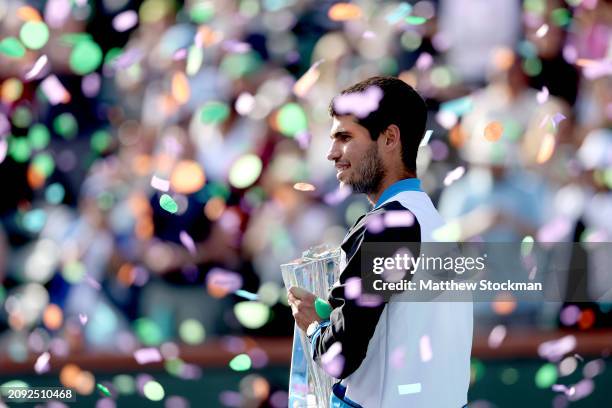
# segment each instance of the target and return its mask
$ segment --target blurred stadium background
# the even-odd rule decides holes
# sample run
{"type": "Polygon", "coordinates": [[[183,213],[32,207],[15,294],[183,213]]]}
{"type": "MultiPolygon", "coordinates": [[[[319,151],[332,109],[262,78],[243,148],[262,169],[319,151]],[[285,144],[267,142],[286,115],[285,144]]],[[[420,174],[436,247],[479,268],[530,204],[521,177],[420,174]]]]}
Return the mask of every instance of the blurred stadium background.
{"type": "MultiPolygon", "coordinates": [[[[66,406],[271,407],[286,407],[292,321],[278,268],[315,244],[338,245],[351,223],[369,208],[366,198],[338,189],[333,166],[325,160],[330,124],[327,108],[332,97],[344,87],[372,75],[395,75],[417,88],[429,106],[428,141],[419,152],[419,177],[444,216],[455,225],[449,238],[495,242],[513,241],[606,242],[612,238],[612,2],[603,0],[522,0],[356,1],[349,3],[297,0],[45,0],[34,1],[0,0],[0,371],[0,383],[74,387],[79,401],[66,406]]],[[[477,304],[470,407],[612,407],[609,351],[612,346],[612,264],[607,257],[580,286],[593,303],[560,302],[532,305],[506,301],[477,304]]],[[[567,276],[568,288],[578,284],[567,276]]],[[[569,255],[568,264],[582,257],[569,255]]],[[[63,407],[58,402],[39,406],[63,407]]]]}

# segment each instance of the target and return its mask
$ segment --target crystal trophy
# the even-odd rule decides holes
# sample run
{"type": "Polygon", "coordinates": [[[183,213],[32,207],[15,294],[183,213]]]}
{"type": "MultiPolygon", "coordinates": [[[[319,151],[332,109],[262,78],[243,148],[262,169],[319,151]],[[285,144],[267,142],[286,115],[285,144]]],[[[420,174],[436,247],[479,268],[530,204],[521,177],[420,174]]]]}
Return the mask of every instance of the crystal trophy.
{"type": "MultiPolygon", "coordinates": [[[[333,384],[338,381],[327,374],[312,358],[312,351],[310,342],[304,332],[295,325],[294,330],[292,356],[289,386],[289,408],[324,408],[328,406],[333,384]]],[[[339,248],[332,250],[320,245],[304,252],[301,258],[289,263],[281,265],[281,270],[284,283],[287,289],[293,286],[298,286],[313,293],[320,298],[327,299],[329,291],[338,279],[339,274],[340,252],[339,248]]]]}

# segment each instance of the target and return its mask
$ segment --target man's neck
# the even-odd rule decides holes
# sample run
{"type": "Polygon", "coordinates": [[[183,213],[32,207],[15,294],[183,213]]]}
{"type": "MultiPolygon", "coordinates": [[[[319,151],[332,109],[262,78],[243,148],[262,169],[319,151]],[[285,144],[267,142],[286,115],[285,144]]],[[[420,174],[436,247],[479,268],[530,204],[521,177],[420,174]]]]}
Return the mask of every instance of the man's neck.
{"type": "Polygon", "coordinates": [[[393,184],[401,180],[408,178],[412,178],[417,177],[411,173],[404,173],[400,175],[395,175],[383,178],[383,179],[379,185],[379,188],[374,192],[367,194],[368,200],[374,206],[378,201],[385,190],[393,184]]]}

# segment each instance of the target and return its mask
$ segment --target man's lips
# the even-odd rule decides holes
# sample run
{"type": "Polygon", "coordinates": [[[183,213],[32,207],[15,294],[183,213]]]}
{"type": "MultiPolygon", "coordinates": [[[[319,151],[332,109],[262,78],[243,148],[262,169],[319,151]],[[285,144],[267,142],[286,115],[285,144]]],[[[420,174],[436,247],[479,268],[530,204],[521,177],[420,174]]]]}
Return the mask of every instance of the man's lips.
{"type": "Polygon", "coordinates": [[[350,167],[350,164],[343,164],[337,163],[335,166],[338,172],[342,171],[350,167]]]}

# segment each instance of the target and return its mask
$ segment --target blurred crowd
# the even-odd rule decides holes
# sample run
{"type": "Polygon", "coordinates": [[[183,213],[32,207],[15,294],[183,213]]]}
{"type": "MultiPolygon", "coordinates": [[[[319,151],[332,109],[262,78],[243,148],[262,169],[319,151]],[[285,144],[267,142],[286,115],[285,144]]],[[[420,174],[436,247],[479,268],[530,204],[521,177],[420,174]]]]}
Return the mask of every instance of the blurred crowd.
{"type": "MultiPolygon", "coordinates": [[[[310,247],[322,244],[337,247],[349,226],[370,207],[365,199],[338,187],[333,165],[326,160],[330,122],[328,103],[342,88],[373,75],[396,75],[422,93],[430,110],[426,137],[418,156],[418,176],[445,218],[459,227],[444,238],[490,242],[545,241],[561,242],[608,241],[612,240],[612,2],[605,0],[448,0],[411,2],[271,0],[142,0],[0,0],[0,179],[3,183],[0,204],[0,344],[14,362],[48,350],[59,354],[82,348],[130,353],[142,345],[154,346],[174,340],[197,345],[208,337],[226,334],[291,335],[293,323],[286,301],[279,266],[301,256],[310,247]]],[[[511,318],[522,310],[477,305],[484,322],[504,314],[508,325],[519,322],[546,327],[568,326],[584,330],[609,325],[612,277],[606,269],[591,272],[583,287],[594,303],[525,309],[526,320],[511,318]],[[573,319],[558,319],[566,307],[578,308],[573,319]]]]}

